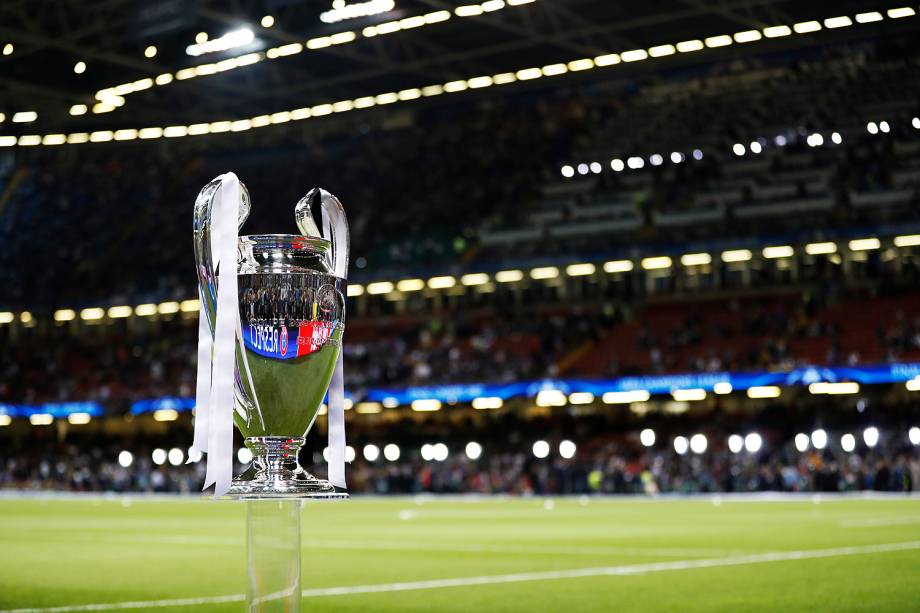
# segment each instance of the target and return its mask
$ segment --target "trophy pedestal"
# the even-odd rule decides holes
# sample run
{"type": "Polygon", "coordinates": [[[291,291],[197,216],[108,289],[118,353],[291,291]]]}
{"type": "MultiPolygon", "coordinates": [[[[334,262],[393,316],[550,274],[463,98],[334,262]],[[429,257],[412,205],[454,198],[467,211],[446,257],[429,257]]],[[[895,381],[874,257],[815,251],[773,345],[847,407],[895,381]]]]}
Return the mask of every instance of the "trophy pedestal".
{"type": "Polygon", "coordinates": [[[306,440],[302,437],[250,437],[245,439],[245,444],[253,453],[252,463],[242,474],[234,478],[226,497],[233,499],[321,499],[348,499],[347,493],[337,491],[328,481],[316,478],[301,467],[298,460],[298,453],[306,440]]]}
{"type": "Polygon", "coordinates": [[[252,500],[247,503],[247,571],[248,576],[247,611],[254,613],[296,613],[300,610],[301,598],[301,500],[252,500]]]}

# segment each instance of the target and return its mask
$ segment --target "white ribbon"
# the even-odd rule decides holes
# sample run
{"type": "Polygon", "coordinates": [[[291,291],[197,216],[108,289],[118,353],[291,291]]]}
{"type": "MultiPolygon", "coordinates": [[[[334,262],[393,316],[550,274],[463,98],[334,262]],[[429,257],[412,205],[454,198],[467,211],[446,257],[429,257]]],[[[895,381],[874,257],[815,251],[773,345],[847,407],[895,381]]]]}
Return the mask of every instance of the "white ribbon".
{"type": "MultiPolygon", "coordinates": [[[[330,483],[336,487],[346,488],[345,475],[345,448],[346,442],[345,433],[344,397],[343,357],[340,349],[336,365],[333,373],[328,394],[328,446],[330,451],[328,463],[328,478],[330,483]]],[[[330,338],[330,342],[334,342],[334,339],[330,338]]]]}
{"type": "Polygon", "coordinates": [[[229,491],[232,476],[235,346],[239,319],[237,278],[238,222],[241,194],[239,180],[235,174],[227,173],[221,176],[221,183],[211,205],[211,257],[216,277],[217,297],[213,337],[207,325],[202,298],[202,309],[200,313],[195,431],[193,449],[208,454],[204,490],[213,485],[215,499],[229,491]]]}

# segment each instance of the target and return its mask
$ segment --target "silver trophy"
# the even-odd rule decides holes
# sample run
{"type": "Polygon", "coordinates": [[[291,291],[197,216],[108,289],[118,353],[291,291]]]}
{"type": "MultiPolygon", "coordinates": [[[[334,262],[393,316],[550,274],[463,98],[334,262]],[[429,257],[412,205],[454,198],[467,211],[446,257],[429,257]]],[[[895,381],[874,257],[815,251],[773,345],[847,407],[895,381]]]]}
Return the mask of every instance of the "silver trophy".
{"type": "MultiPolygon", "coordinates": [[[[240,320],[236,343],[234,420],[254,458],[242,474],[234,477],[227,495],[232,498],[347,498],[347,494],[338,491],[327,481],[314,477],[299,464],[298,453],[318,415],[338,361],[344,329],[345,303],[345,280],[348,258],[348,234],[345,214],[340,201],[326,191],[317,188],[310,191],[295,207],[295,219],[301,235],[278,234],[239,236],[237,271],[240,320]]],[[[194,214],[194,245],[203,310],[213,337],[216,322],[217,274],[212,264],[212,204],[222,185],[219,178],[204,187],[196,200],[194,214]]],[[[243,225],[252,207],[246,186],[240,183],[239,227],[243,225]]]]}

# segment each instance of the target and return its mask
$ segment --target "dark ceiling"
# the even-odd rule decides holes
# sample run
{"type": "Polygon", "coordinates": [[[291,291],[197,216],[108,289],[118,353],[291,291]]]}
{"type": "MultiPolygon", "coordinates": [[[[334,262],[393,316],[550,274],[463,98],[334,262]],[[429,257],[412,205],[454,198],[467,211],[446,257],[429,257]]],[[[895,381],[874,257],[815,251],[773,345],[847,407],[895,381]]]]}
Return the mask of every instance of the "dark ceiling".
{"type": "MultiPolygon", "coordinates": [[[[319,13],[330,8],[331,0],[273,0],[222,2],[206,0],[96,0],[4,0],[0,5],[0,48],[12,42],[14,53],[0,56],[0,110],[8,119],[0,125],[0,134],[67,132],[126,127],[160,126],[239,118],[460,79],[697,38],[876,10],[884,12],[889,6],[863,1],[812,2],[756,0],[543,0],[372,38],[359,37],[352,43],[313,50],[214,75],[178,81],[129,95],[125,106],[108,113],[71,116],[68,111],[73,104],[93,104],[96,90],[241,54],[238,50],[194,58],[184,52],[201,30],[215,37],[239,27],[250,27],[256,34],[255,51],[349,30],[360,32],[364,26],[445,9],[452,11],[459,4],[437,0],[396,0],[396,9],[386,14],[328,25],[320,22],[319,13]],[[10,122],[12,112],[35,109],[40,119],[26,128],[10,122]],[[270,29],[259,26],[263,15],[273,15],[275,23],[270,29]],[[148,44],[157,46],[157,56],[147,59],[143,53],[148,44]],[[84,74],[74,74],[73,67],[78,60],[88,64],[84,74]]],[[[886,31],[918,27],[920,16],[863,25],[706,51],[709,59],[769,46],[802,46],[825,40],[878,36],[886,31]]],[[[642,62],[629,70],[651,71],[667,62],[642,62]]],[[[700,62],[705,54],[687,54],[668,61],[700,62]]],[[[573,74],[562,79],[597,78],[598,70],[589,75],[573,74]]]]}

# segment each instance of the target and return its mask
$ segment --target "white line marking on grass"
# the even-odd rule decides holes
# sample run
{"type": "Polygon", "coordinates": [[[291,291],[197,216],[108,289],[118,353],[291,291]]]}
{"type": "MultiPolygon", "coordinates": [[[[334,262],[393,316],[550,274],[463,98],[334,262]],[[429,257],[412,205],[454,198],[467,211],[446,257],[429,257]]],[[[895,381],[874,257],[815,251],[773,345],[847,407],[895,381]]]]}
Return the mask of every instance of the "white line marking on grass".
{"type": "Polygon", "coordinates": [[[893,517],[887,518],[882,517],[878,518],[873,518],[842,520],[839,522],[839,526],[845,528],[865,528],[904,525],[920,523],[920,517],[893,517]]]}
{"type": "MultiPolygon", "coordinates": [[[[335,587],[303,590],[303,597],[308,598],[477,586],[484,585],[608,576],[631,576],[659,572],[738,566],[766,563],[906,551],[920,549],[920,541],[903,542],[861,546],[841,547],[811,550],[783,551],[727,557],[601,567],[439,579],[392,583],[335,587]]],[[[244,601],[242,594],[224,596],[64,606],[44,608],[26,608],[3,610],[0,613],[69,613],[146,608],[160,608],[217,604],[244,601]]]]}

